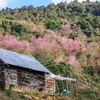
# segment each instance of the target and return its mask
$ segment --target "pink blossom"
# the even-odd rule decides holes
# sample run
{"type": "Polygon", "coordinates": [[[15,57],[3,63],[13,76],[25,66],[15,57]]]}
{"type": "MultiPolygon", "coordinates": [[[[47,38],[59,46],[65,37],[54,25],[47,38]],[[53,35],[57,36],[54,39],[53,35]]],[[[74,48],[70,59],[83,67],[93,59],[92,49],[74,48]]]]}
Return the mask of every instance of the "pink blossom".
{"type": "Polygon", "coordinates": [[[63,55],[60,56],[55,59],[56,63],[58,63],[64,60],[62,56],[63,55]]]}
{"type": "Polygon", "coordinates": [[[4,48],[12,49],[12,48],[16,49],[22,46],[22,42],[18,41],[15,37],[16,36],[12,36],[6,35],[5,37],[4,35],[2,42],[1,41],[2,46],[6,47],[4,48]]]}
{"type": "Polygon", "coordinates": [[[62,26],[62,30],[65,31],[70,29],[70,23],[68,23],[62,26]]]}
{"type": "Polygon", "coordinates": [[[79,63],[75,56],[70,56],[69,58],[69,62],[72,66],[77,67],[79,66],[79,63]]]}
{"type": "Polygon", "coordinates": [[[81,41],[76,39],[77,40],[69,39],[65,38],[67,37],[62,37],[59,41],[63,49],[67,51],[68,52],[74,52],[72,51],[78,52],[76,51],[80,50],[82,44],[81,41]]]}

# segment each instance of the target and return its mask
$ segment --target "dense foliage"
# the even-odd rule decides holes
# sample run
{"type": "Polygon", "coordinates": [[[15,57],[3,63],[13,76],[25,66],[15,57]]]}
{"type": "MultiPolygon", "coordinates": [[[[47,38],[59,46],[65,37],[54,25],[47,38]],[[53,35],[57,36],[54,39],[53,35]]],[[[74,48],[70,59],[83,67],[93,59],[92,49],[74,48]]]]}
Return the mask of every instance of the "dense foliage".
{"type": "Polygon", "coordinates": [[[36,7],[36,8],[31,5],[29,6],[23,6],[22,8],[10,9],[11,8],[2,9],[0,12],[0,48],[3,48],[18,52],[23,53],[34,56],[35,57],[43,64],[54,73],[57,74],[64,76],[76,77],[77,78],[76,87],[77,100],[84,98],[87,100],[99,100],[100,98],[100,44],[100,2],[86,2],[80,3],[76,1],[74,1],[68,4],[66,2],[64,3],[56,4],[58,5],[51,4],[46,7],[42,6],[40,7],[36,7]]]}

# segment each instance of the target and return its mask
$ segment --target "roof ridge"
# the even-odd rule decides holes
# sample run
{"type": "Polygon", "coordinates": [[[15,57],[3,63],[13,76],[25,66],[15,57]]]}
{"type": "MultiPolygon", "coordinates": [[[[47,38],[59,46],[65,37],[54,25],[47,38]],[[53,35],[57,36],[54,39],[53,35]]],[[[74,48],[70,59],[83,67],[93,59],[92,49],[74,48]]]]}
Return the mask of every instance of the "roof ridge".
{"type": "Polygon", "coordinates": [[[29,55],[23,54],[13,51],[5,49],[0,48],[0,50],[6,51],[12,53],[14,53],[20,55],[31,57],[35,59],[33,56],[29,55]]]}

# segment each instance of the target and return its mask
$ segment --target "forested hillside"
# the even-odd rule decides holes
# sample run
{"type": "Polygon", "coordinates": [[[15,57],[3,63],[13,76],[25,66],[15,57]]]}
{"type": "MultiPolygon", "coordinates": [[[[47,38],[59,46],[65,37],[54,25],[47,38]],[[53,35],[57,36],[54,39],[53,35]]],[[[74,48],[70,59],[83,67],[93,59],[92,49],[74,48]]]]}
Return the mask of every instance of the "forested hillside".
{"type": "Polygon", "coordinates": [[[0,12],[0,48],[3,48],[21,53],[34,56],[37,60],[39,60],[42,64],[53,72],[53,73],[63,75],[61,76],[76,77],[77,81],[74,88],[75,88],[75,92],[76,100],[99,100],[100,98],[100,2],[87,2],[79,3],[75,0],[75,1],[68,4],[66,2],[64,3],[56,4],[58,5],[51,4],[46,7],[45,6],[35,7],[31,5],[29,6],[23,6],[22,8],[10,9],[11,8],[2,9],[0,12]]]}

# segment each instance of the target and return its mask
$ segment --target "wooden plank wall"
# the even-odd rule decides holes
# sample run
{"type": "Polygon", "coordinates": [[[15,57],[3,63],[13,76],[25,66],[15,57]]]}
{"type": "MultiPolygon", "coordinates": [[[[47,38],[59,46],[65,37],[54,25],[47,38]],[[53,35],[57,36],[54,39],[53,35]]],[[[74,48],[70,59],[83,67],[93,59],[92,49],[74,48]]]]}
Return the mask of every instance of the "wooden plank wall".
{"type": "Polygon", "coordinates": [[[40,72],[36,71],[31,71],[33,70],[26,69],[19,67],[12,66],[6,65],[5,66],[1,60],[0,62],[0,88],[4,88],[8,89],[9,87],[9,85],[13,84],[15,88],[23,89],[28,90],[41,90],[39,91],[44,90],[48,95],[48,93],[53,94],[55,91],[55,81],[52,79],[50,78],[49,80],[46,76],[45,78],[45,73],[40,72]]]}
{"type": "Polygon", "coordinates": [[[5,82],[4,69],[5,67],[2,61],[0,59],[0,89],[4,89],[5,87],[5,82]]]}
{"type": "Polygon", "coordinates": [[[9,85],[14,85],[15,89],[16,88],[18,87],[17,80],[18,82],[17,72],[17,68],[12,66],[9,66],[9,65],[5,67],[5,77],[6,89],[10,88],[9,87],[9,85]]]}
{"type": "Polygon", "coordinates": [[[19,87],[27,89],[40,90],[44,89],[45,83],[45,77],[44,73],[34,71],[28,70],[18,69],[18,87],[19,87]]]}
{"type": "Polygon", "coordinates": [[[44,73],[40,72],[34,71],[27,69],[19,67],[11,66],[7,66],[9,67],[5,67],[5,74],[6,88],[8,88],[10,84],[13,84],[15,88],[18,88],[28,90],[40,90],[44,89],[45,83],[45,77],[44,73]]]}

